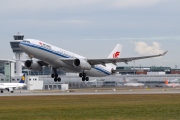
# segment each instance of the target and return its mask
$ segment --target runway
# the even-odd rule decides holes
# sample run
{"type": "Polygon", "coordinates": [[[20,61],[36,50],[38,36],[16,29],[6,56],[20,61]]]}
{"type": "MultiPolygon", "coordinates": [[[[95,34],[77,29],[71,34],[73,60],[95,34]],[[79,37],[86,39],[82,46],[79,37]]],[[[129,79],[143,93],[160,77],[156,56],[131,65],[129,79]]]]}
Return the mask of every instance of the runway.
{"type": "Polygon", "coordinates": [[[19,90],[15,90],[14,93],[11,93],[7,91],[4,91],[4,93],[0,93],[0,96],[40,96],[61,95],[90,95],[113,94],[180,94],[180,89],[168,88],[165,88],[161,89],[127,89],[123,90],[119,89],[107,89],[103,90],[99,89],[77,89],[65,91],[55,90],[47,90],[33,91],[25,90],[21,91],[19,90]]]}

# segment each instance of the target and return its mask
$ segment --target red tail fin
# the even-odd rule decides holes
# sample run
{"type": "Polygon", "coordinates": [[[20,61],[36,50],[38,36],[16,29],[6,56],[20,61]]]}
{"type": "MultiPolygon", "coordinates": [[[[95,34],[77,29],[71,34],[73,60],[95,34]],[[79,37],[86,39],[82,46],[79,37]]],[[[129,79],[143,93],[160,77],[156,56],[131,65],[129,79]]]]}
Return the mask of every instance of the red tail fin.
{"type": "Polygon", "coordinates": [[[164,79],[166,86],[168,84],[168,80],[166,78],[164,79]]]}

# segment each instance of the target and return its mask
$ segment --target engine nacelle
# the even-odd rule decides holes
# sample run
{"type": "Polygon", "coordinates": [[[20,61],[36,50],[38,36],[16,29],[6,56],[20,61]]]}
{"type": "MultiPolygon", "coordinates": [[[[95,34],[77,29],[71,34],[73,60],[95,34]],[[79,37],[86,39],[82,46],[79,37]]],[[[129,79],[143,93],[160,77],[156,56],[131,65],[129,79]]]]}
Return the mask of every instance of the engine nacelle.
{"type": "Polygon", "coordinates": [[[32,60],[27,60],[26,62],[25,60],[25,65],[28,69],[37,71],[41,71],[42,70],[42,66],[40,65],[36,62],[30,61],[32,60]]]}
{"type": "Polygon", "coordinates": [[[91,66],[86,60],[82,59],[75,59],[73,63],[73,64],[75,67],[79,67],[81,69],[86,70],[90,70],[91,68],[91,66]]]}

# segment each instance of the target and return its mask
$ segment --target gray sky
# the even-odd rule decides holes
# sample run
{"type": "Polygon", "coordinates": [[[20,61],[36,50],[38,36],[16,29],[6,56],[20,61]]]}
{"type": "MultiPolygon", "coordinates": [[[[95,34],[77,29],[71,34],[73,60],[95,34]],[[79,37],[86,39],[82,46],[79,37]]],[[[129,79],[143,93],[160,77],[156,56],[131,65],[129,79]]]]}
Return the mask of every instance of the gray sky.
{"type": "MultiPolygon", "coordinates": [[[[128,57],[146,55],[157,54],[162,52],[168,50],[167,55],[163,57],[136,61],[135,64],[143,66],[167,66],[174,67],[176,64],[180,69],[180,57],[179,53],[180,49],[180,23],[179,25],[180,17],[180,0],[33,0],[29,1],[21,0],[0,0],[0,41],[1,47],[0,54],[1,58],[12,58],[13,54],[10,46],[9,41],[13,40],[13,35],[19,32],[25,35],[25,38],[29,38],[38,39],[79,54],[91,58],[106,58],[118,42],[123,45],[121,57],[128,57]]],[[[125,66],[127,64],[121,63],[119,65],[125,66]]],[[[134,63],[132,62],[127,65],[133,65],[134,63]]]]}

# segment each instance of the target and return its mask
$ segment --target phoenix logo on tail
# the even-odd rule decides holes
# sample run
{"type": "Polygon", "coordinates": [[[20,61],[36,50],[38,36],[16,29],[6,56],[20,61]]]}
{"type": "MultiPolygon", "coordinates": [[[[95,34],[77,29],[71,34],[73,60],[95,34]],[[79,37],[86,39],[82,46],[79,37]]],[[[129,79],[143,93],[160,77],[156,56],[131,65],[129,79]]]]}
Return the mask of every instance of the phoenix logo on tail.
{"type": "Polygon", "coordinates": [[[117,51],[117,53],[116,51],[113,55],[113,58],[118,58],[120,54],[121,53],[117,51]]]}

